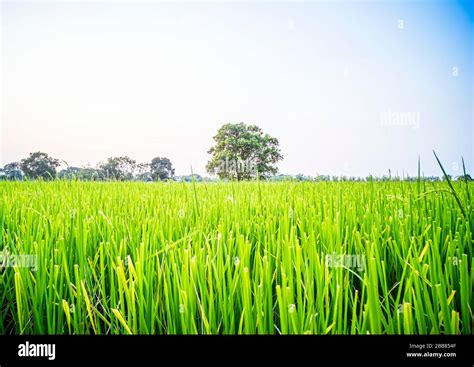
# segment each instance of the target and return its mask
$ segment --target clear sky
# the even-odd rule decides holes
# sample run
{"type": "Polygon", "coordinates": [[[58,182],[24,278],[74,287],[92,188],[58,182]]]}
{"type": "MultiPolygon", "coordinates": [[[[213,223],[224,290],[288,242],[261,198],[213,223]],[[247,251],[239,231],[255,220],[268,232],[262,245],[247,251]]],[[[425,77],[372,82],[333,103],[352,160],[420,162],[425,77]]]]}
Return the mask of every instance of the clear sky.
{"type": "Polygon", "coordinates": [[[406,173],[416,175],[418,154],[425,175],[440,174],[431,151],[435,149],[451,175],[461,174],[460,156],[464,156],[470,172],[474,172],[474,101],[474,11],[469,2],[413,1],[347,2],[219,2],[191,3],[112,1],[83,2],[53,1],[24,2],[15,1],[1,3],[1,86],[0,165],[23,158],[30,152],[42,150],[75,166],[96,164],[110,156],[128,155],[140,162],[150,161],[154,156],[168,156],[179,174],[189,174],[191,165],[194,171],[203,174],[213,136],[222,124],[230,122],[253,123],[279,139],[284,160],[278,165],[281,173],[365,175],[369,174],[406,173]]]}

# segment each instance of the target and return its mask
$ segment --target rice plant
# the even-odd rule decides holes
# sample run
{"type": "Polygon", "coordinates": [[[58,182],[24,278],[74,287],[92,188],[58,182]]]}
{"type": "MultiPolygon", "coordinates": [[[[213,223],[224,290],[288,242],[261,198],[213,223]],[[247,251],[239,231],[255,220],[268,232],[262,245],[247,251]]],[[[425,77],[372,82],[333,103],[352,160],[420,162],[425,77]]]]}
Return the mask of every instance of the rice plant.
{"type": "Polygon", "coordinates": [[[474,212],[471,202],[474,186],[467,182],[449,182],[455,195],[442,182],[300,182],[178,183],[101,182],[58,181],[49,182],[0,182],[0,248],[3,252],[3,267],[0,271],[0,334],[449,334],[473,334],[473,252],[474,212]],[[36,262],[34,268],[10,263],[15,255],[35,255],[36,262]]]}

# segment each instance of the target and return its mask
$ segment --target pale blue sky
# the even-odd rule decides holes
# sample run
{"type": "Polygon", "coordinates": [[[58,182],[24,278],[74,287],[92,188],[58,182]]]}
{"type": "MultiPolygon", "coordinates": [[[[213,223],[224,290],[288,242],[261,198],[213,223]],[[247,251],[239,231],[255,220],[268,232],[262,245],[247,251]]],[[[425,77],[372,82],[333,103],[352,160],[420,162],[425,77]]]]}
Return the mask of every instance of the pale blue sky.
{"type": "Polygon", "coordinates": [[[461,174],[460,157],[464,156],[470,172],[474,171],[473,85],[474,11],[463,3],[453,1],[401,2],[211,2],[195,4],[184,2],[61,2],[43,1],[28,3],[16,2],[2,3],[2,51],[2,99],[0,165],[23,158],[31,151],[45,151],[74,165],[94,165],[110,156],[126,154],[139,161],[147,161],[156,156],[168,156],[179,174],[188,174],[192,165],[195,172],[204,173],[212,137],[221,125],[228,122],[252,122],[279,139],[284,159],[278,166],[283,173],[366,175],[407,172],[415,176],[419,154],[425,175],[440,174],[430,150],[435,149],[452,175],[461,174]]]}

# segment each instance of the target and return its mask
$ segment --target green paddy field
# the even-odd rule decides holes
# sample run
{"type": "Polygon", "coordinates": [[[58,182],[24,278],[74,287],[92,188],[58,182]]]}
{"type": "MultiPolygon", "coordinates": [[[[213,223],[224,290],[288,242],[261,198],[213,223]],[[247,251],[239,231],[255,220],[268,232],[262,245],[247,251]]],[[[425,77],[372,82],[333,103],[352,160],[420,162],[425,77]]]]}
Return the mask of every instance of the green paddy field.
{"type": "Polygon", "coordinates": [[[474,196],[474,184],[453,183],[459,199],[459,204],[444,182],[278,182],[176,183],[34,181],[30,182],[0,182],[0,267],[0,334],[380,334],[473,334],[473,260],[474,210],[470,202],[474,196]]]}

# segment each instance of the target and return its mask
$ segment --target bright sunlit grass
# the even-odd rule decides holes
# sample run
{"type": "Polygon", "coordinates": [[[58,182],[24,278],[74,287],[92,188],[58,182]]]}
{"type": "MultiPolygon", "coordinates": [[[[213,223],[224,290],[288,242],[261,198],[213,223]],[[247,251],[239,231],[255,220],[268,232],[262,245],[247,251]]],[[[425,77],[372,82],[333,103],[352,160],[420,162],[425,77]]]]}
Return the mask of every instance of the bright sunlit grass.
{"type": "Polygon", "coordinates": [[[473,251],[474,211],[469,201],[474,195],[472,184],[454,183],[462,208],[443,183],[370,182],[270,183],[261,182],[192,184],[180,183],[105,183],[57,181],[53,182],[0,182],[0,248],[12,254],[37,255],[37,271],[24,267],[6,267],[0,271],[0,333],[5,334],[156,334],[232,334],[236,333],[257,334],[389,334],[472,333],[474,297],[473,251]]]}

